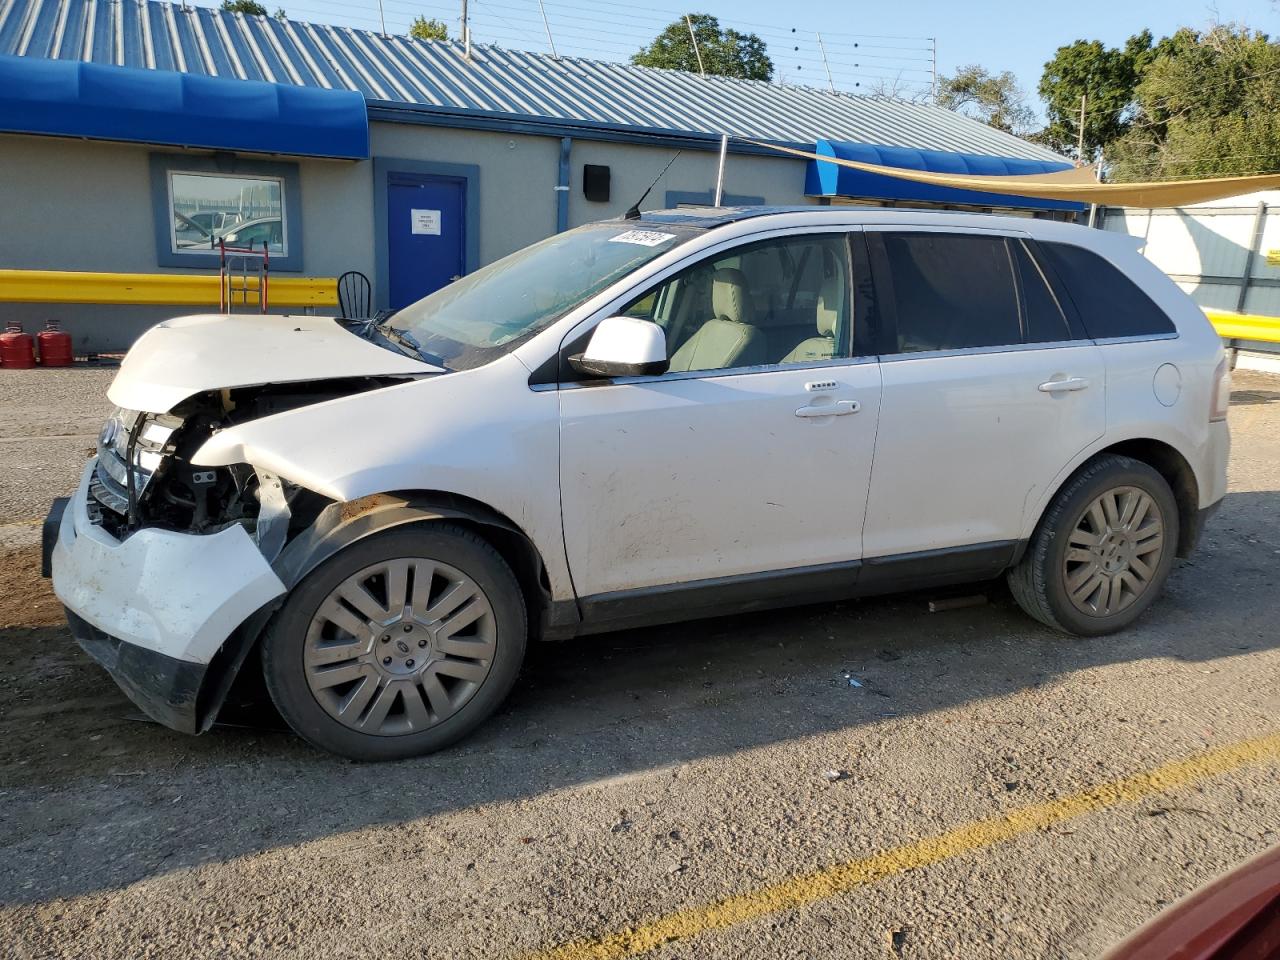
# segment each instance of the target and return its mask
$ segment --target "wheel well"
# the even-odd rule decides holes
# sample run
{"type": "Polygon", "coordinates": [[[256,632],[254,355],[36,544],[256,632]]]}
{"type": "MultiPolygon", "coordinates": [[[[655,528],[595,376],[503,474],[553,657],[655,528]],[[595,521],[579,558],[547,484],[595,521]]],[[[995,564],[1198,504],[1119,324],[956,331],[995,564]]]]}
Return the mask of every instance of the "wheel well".
{"type": "Polygon", "coordinates": [[[440,519],[468,528],[491,544],[513,570],[524,597],[531,640],[546,634],[549,611],[552,605],[551,586],[544,562],[537,548],[522,530],[501,513],[482,503],[459,495],[414,491],[402,491],[398,493],[412,504],[441,509],[440,519]]]}
{"type": "Polygon", "coordinates": [[[1169,485],[1177,502],[1179,518],[1179,538],[1176,555],[1180,557],[1188,556],[1194,548],[1197,534],[1197,517],[1199,509],[1198,485],[1194,472],[1185,458],[1171,445],[1152,439],[1133,439],[1118,443],[1098,452],[1085,463],[1107,454],[1118,454],[1147,464],[1159,472],[1169,485]]]}

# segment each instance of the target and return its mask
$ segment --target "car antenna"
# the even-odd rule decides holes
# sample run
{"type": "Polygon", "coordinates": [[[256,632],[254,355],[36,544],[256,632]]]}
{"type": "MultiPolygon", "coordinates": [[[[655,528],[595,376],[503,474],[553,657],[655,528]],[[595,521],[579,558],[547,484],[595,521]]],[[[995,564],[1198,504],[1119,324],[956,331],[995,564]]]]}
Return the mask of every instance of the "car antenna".
{"type": "Polygon", "coordinates": [[[631,220],[639,219],[641,215],[639,208],[640,204],[643,203],[653,188],[662,178],[670,167],[681,154],[683,151],[677,151],[676,153],[638,200],[628,209],[624,215],[624,219],[631,220]]]}

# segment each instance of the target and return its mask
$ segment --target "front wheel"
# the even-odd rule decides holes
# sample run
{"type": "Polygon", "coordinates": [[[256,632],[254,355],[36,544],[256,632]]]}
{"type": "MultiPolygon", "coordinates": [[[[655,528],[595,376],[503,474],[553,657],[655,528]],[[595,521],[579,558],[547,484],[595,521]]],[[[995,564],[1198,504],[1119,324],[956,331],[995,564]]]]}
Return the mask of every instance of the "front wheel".
{"type": "Polygon", "coordinates": [[[509,566],[489,543],[463,527],[441,522],[399,528],[356,542],[322,564],[294,589],[263,640],[262,661],[268,690],[281,714],[299,735],[322,749],[356,760],[400,759],[435,751],[465,736],[491,715],[511,690],[524,657],[527,629],[523,597],[509,566]]]}
{"type": "Polygon", "coordinates": [[[1077,635],[1094,636],[1115,632],[1134,622],[1157,597],[1172,570],[1179,533],[1178,507],[1167,481],[1151,466],[1124,456],[1104,455],[1084,466],[1049,505],[1021,561],[1007,575],[1011,592],[1025,612],[1049,626],[1077,635]]]}

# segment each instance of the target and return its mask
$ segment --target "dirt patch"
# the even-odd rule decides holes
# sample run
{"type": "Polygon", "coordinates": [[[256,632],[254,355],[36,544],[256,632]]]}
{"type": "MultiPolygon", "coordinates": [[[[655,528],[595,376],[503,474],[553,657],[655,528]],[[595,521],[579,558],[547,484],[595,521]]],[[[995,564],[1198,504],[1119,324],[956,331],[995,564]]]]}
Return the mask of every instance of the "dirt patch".
{"type": "Polygon", "coordinates": [[[53,626],[63,623],[63,610],[52,591],[50,583],[40,575],[40,546],[29,546],[14,550],[0,551],[0,628],[53,626]]]}

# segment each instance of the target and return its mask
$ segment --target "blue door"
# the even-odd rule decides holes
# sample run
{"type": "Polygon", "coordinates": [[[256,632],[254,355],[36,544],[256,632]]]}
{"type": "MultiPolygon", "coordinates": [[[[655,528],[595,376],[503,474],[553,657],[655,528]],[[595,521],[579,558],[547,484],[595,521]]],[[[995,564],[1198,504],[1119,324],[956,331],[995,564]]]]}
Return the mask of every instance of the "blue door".
{"type": "Polygon", "coordinates": [[[462,275],[465,269],[465,238],[466,180],[462,178],[390,172],[387,182],[388,274],[390,308],[398,309],[418,300],[462,275]]]}

